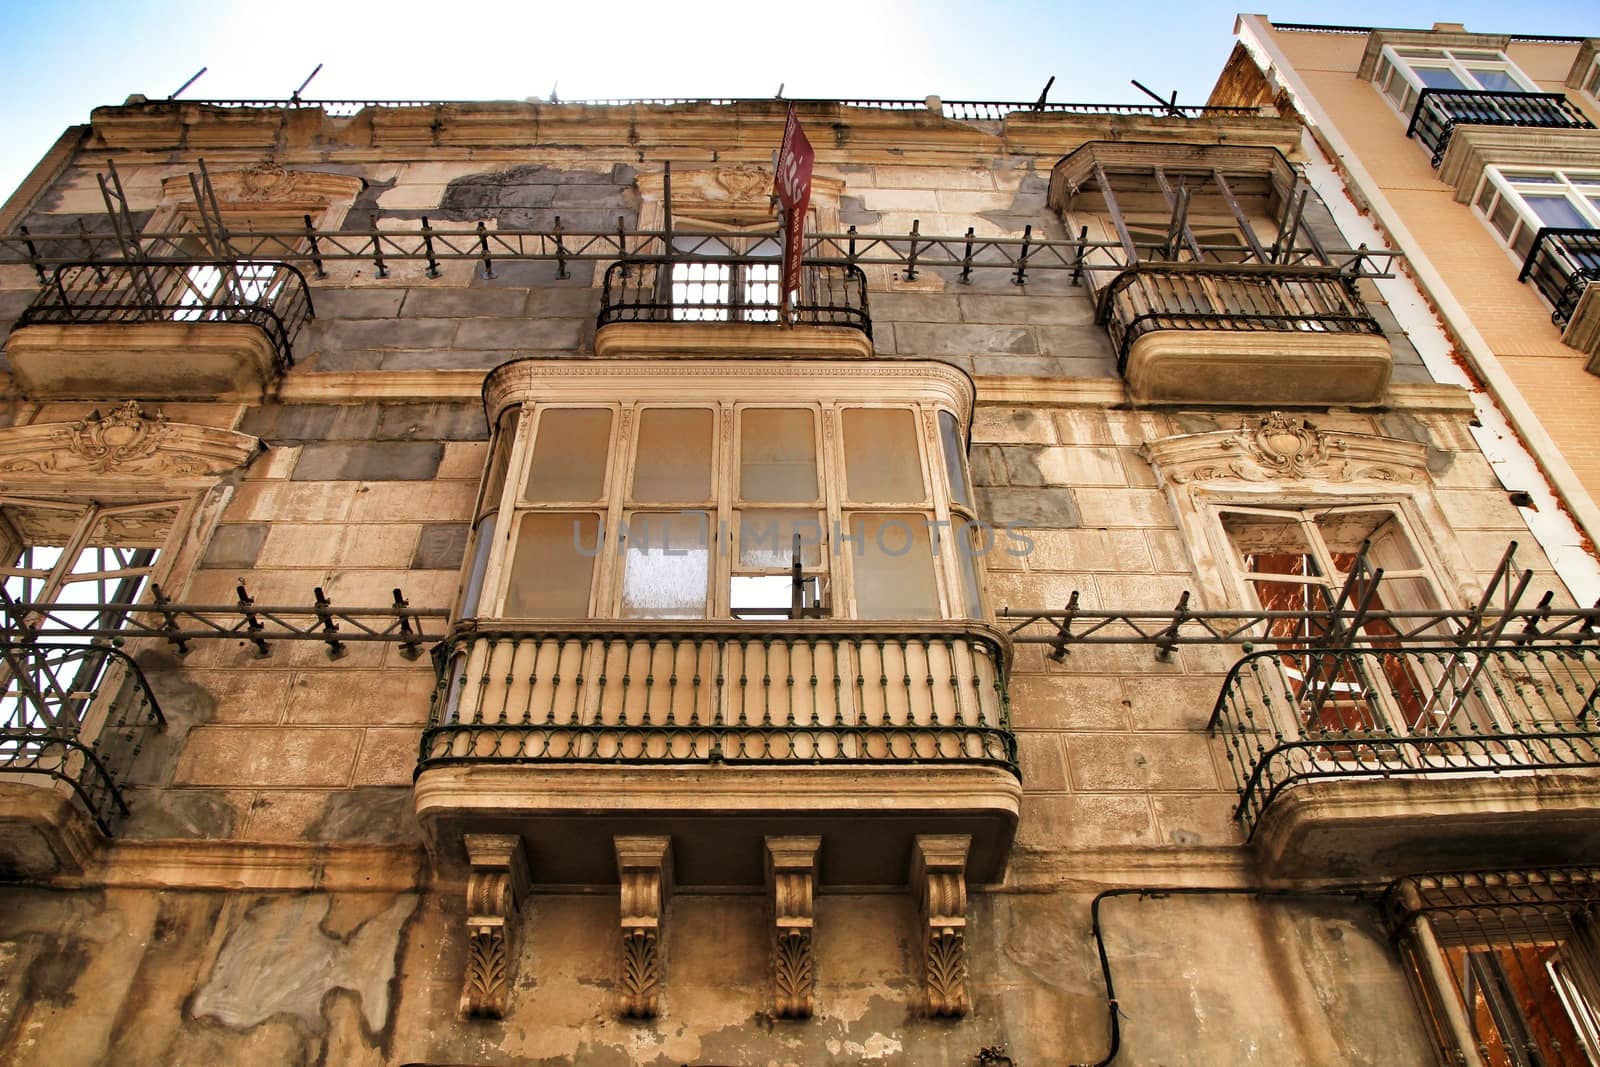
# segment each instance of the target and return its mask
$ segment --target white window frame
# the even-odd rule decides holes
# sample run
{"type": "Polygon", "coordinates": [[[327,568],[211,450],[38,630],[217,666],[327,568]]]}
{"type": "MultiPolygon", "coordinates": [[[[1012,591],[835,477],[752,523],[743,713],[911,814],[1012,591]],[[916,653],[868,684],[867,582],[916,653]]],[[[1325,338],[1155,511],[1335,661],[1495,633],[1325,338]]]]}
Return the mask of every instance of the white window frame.
{"type": "Polygon", "coordinates": [[[1463,83],[1463,91],[1483,91],[1482,85],[1472,73],[1472,67],[1491,67],[1509,76],[1520,88],[1515,91],[1538,92],[1538,88],[1502,51],[1486,49],[1452,49],[1407,45],[1386,45],[1382,49],[1373,77],[1373,83],[1383,97],[1405,118],[1409,120],[1421,91],[1428,88],[1416,74],[1418,68],[1447,70],[1463,83]],[[1481,58],[1492,51],[1496,59],[1481,58]],[[1423,53],[1431,53],[1427,56],[1401,53],[1423,53]]]}
{"type": "Polygon", "coordinates": [[[1591,229],[1600,230],[1600,205],[1594,201],[1600,197],[1600,171],[1568,170],[1553,168],[1527,167],[1504,168],[1487,166],[1472,199],[1473,205],[1488,227],[1506,247],[1519,268],[1532,248],[1532,242],[1539,229],[1546,225],[1525,199],[1524,193],[1539,192],[1560,193],[1578,212],[1591,229]],[[1503,205],[1515,213],[1515,220],[1508,231],[1502,229],[1496,214],[1503,205]],[[1551,176],[1550,182],[1521,180],[1515,176],[1534,173],[1551,176]]]}
{"type": "MultiPolygon", "coordinates": [[[[823,563],[804,566],[804,574],[827,588],[824,618],[861,619],[855,584],[855,547],[836,538],[835,531],[850,537],[856,516],[890,514],[911,522],[931,522],[931,559],[937,611],[926,619],[985,619],[983,565],[976,558],[987,550],[1004,551],[1004,534],[981,545],[972,504],[960,502],[948,481],[940,414],[953,415],[959,434],[967,419],[959,405],[931,398],[874,398],[865,391],[826,398],[831,390],[801,385],[742,401],[736,381],[710,396],[707,391],[624,400],[602,391],[525,401],[504,410],[520,410],[520,416],[497,437],[490,456],[508,456],[497,506],[485,500],[478,513],[495,521],[481,523],[464,577],[461,615],[484,619],[506,618],[518,532],[523,516],[540,513],[591,513],[603,517],[607,538],[594,565],[586,619],[627,620],[622,603],[628,548],[617,540],[631,513],[685,510],[708,510],[716,544],[711,560],[705,619],[734,619],[731,590],[733,575],[753,573],[739,564],[735,536],[740,514],[764,509],[817,511],[823,526],[823,563]],[[713,414],[712,500],[661,505],[631,500],[638,434],[643,409],[708,408],[713,414]],[[743,502],[738,496],[742,412],[765,407],[813,411],[819,495],[813,502],[743,502]],[[607,408],[613,411],[602,498],[593,502],[538,503],[522,499],[543,413],[560,408],[607,408]],[[849,500],[846,482],[845,423],[847,411],[864,408],[908,411],[913,417],[924,496],[916,501],[849,500]],[[974,548],[958,559],[957,536],[973,538],[974,548]]],[[[966,456],[958,464],[972,497],[966,456]]]]}

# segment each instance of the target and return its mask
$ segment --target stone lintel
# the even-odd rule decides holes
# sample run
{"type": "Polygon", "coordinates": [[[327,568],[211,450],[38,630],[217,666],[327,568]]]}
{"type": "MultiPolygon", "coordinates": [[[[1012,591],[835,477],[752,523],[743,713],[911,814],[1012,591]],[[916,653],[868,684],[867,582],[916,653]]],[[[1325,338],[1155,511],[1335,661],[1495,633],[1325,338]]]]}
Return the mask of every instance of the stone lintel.
{"type": "Polygon", "coordinates": [[[862,330],[843,326],[797,325],[789,327],[774,324],[669,322],[663,323],[622,322],[603,325],[596,332],[594,345],[597,358],[662,357],[678,356],[692,358],[723,355],[735,358],[871,358],[874,352],[871,340],[862,330]]]}

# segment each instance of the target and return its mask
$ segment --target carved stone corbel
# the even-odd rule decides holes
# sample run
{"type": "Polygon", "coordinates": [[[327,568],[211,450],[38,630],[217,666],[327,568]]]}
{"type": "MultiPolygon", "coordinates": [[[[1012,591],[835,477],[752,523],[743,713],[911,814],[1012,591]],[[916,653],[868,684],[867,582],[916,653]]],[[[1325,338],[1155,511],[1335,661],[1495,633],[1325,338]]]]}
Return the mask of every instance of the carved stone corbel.
{"type": "Polygon", "coordinates": [[[658,1015],[661,988],[664,980],[661,955],[662,928],[667,900],[671,891],[670,838],[663,836],[619,836],[614,837],[620,884],[622,952],[621,1013],[624,1017],[649,1018],[658,1015]]]}
{"type": "Polygon", "coordinates": [[[819,836],[766,837],[766,879],[773,910],[773,983],[774,1013],[778,1018],[808,1019],[814,1012],[815,965],[812,945],[816,860],[821,840],[819,836]]]}
{"type": "Polygon", "coordinates": [[[521,839],[518,835],[489,834],[465,834],[463,840],[470,867],[467,886],[467,917],[468,951],[460,1008],[463,1016],[501,1018],[508,1012],[512,951],[511,929],[529,886],[529,873],[521,839]]]}
{"type": "Polygon", "coordinates": [[[970,1005],[965,947],[966,905],[965,867],[970,843],[970,835],[919,835],[915,838],[910,885],[919,898],[919,916],[924,942],[924,988],[927,1012],[931,1015],[952,1017],[966,1015],[970,1005]]]}

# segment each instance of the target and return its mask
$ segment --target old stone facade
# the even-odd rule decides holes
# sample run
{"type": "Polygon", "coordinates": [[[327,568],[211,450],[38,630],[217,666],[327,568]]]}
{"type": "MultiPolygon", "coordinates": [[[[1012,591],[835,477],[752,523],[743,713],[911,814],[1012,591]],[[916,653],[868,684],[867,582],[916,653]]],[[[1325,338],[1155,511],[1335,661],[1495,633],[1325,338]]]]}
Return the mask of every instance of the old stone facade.
{"type": "Polygon", "coordinates": [[[66,136],[0,215],[0,315],[11,324],[0,445],[7,632],[0,785],[0,1061],[30,1064],[1152,1064],[1488,1063],[1518,1040],[1580,1063],[1595,996],[1596,731],[1595,563],[1557,510],[1537,530],[1474,436],[1495,397],[1435,376],[1453,345],[1389,250],[1341,228],[1345,204],[1271,100],[1168,115],[916,102],[915,106],[796,105],[816,152],[807,265],[791,323],[778,319],[771,161],[787,112],[782,102],[228,107],[133,98],[66,136]]]}

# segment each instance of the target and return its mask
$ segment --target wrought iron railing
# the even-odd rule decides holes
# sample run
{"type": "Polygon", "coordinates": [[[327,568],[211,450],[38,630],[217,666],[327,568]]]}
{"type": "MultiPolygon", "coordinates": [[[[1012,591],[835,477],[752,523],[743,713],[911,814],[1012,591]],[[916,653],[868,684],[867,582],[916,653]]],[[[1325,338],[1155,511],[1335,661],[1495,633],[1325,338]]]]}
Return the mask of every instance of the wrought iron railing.
{"type": "MultiPolygon", "coordinates": [[[[709,257],[634,257],[615,262],[605,271],[598,326],[626,322],[715,322],[776,323],[779,319],[780,264],[774,257],[709,257]]],[[[861,268],[847,264],[808,264],[801,269],[801,284],[793,308],[793,320],[796,324],[852,327],[872,336],[865,276],[861,268]]]]}
{"type": "MultiPolygon", "coordinates": [[[[1194,118],[1259,115],[1259,109],[1250,107],[1136,103],[1114,104],[1032,101],[1021,102],[941,100],[938,108],[945,117],[961,120],[1003,119],[1006,115],[1019,112],[1039,112],[1055,114],[1092,114],[1141,115],[1194,118]]],[[[603,98],[517,102],[531,104],[612,107],[653,106],[729,106],[748,104],[783,106],[791,103],[802,106],[836,106],[895,111],[920,111],[929,109],[929,98],[822,98],[657,97],[651,98],[603,98]]],[[[234,99],[150,100],[148,106],[187,104],[218,108],[291,109],[321,109],[330,116],[349,117],[366,108],[429,108],[479,106],[487,102],[454,100],[328,100],[297,98],[285,99],[234,99]]]]}
{"type": "Polygon", "coordinates": [[[1430,151],[1432,164],[1437,167],[1441,162],[1455,128],[1464,124],[1540,128],[1592,129],[1595,125],[1561,93],[1512,92],[1469,90],[1423,89],[1419,94],[1408,125],[1407,136],[1414,136],[1430,151]]]}
{"type": "Polygon", "coordinates": [[[1018,773],[1006,697],[1009,645],[1000,633],[978,622],[902,624],[827,621],[748,623],[566,623],[554,630],[462,628],[435,652],[440,678],[430,723],[423,735],[420,768],[459,763],[577,763],[719,765],[919,764],[995,766],[1018,773]]]}
{"type": "Polygon", "coordinates": [[[1479,647],[1348,648],[1336,650],[1268,650],[1246,655],[1228,673],[1209,722],[1212,732],[1223,740],[1238,792],[1237,818],[1250,833],[1276,798],[1287,789],[1317,779],[1502,774],[1544,769],[1600,767],[1600,644],[1562,644],[1479,647]]]}
{"type": "Polygon", "coordinates": [[[1311,333],[1381,333],[1355,288],[1355,281],[1335,268],[1268,266],[1215,266],[1191,264],[1140,264],[1116,276],[1100,295],[1099,316],[1106,326],[1118,356],[1119,371],[1125,371],[1129,352],[1135,340],[1149,333],[1168,330],[1265,331],[1311,333]]]}
{"type": "Polygon", "coordinates": [[[314,315],[307,282],[298,268],[284,262],[193,259],[160,259],[69,263],[56,267],[17,322],[18,327],[37,324],[86,324],[156,322],[233,323],[258,326],[273,345],[278,372],[293,365],[292,343],[304,323],[314,315]]]}
{"type": "Polygon", "coordinates": [[[1551,319],[1557,326],[1564,327],[1572,317],[1585,290],[1590,284],[1600,280],[1600,230],[1545,227],[1539,230],[1519,275],[1519,280],[1532,283],[1553,306],[1551,319]]]}
{"type": "Polygon", "coordinates": [[[107,646],[0,642],[4,674],[0,691],[0,773],[42,777],[62,781],[73,790],[103,832],[109,833],[127,808],[120,783],[150,733],[165,724],[158,704],[140,667],[124,652],[107,646]]]}

